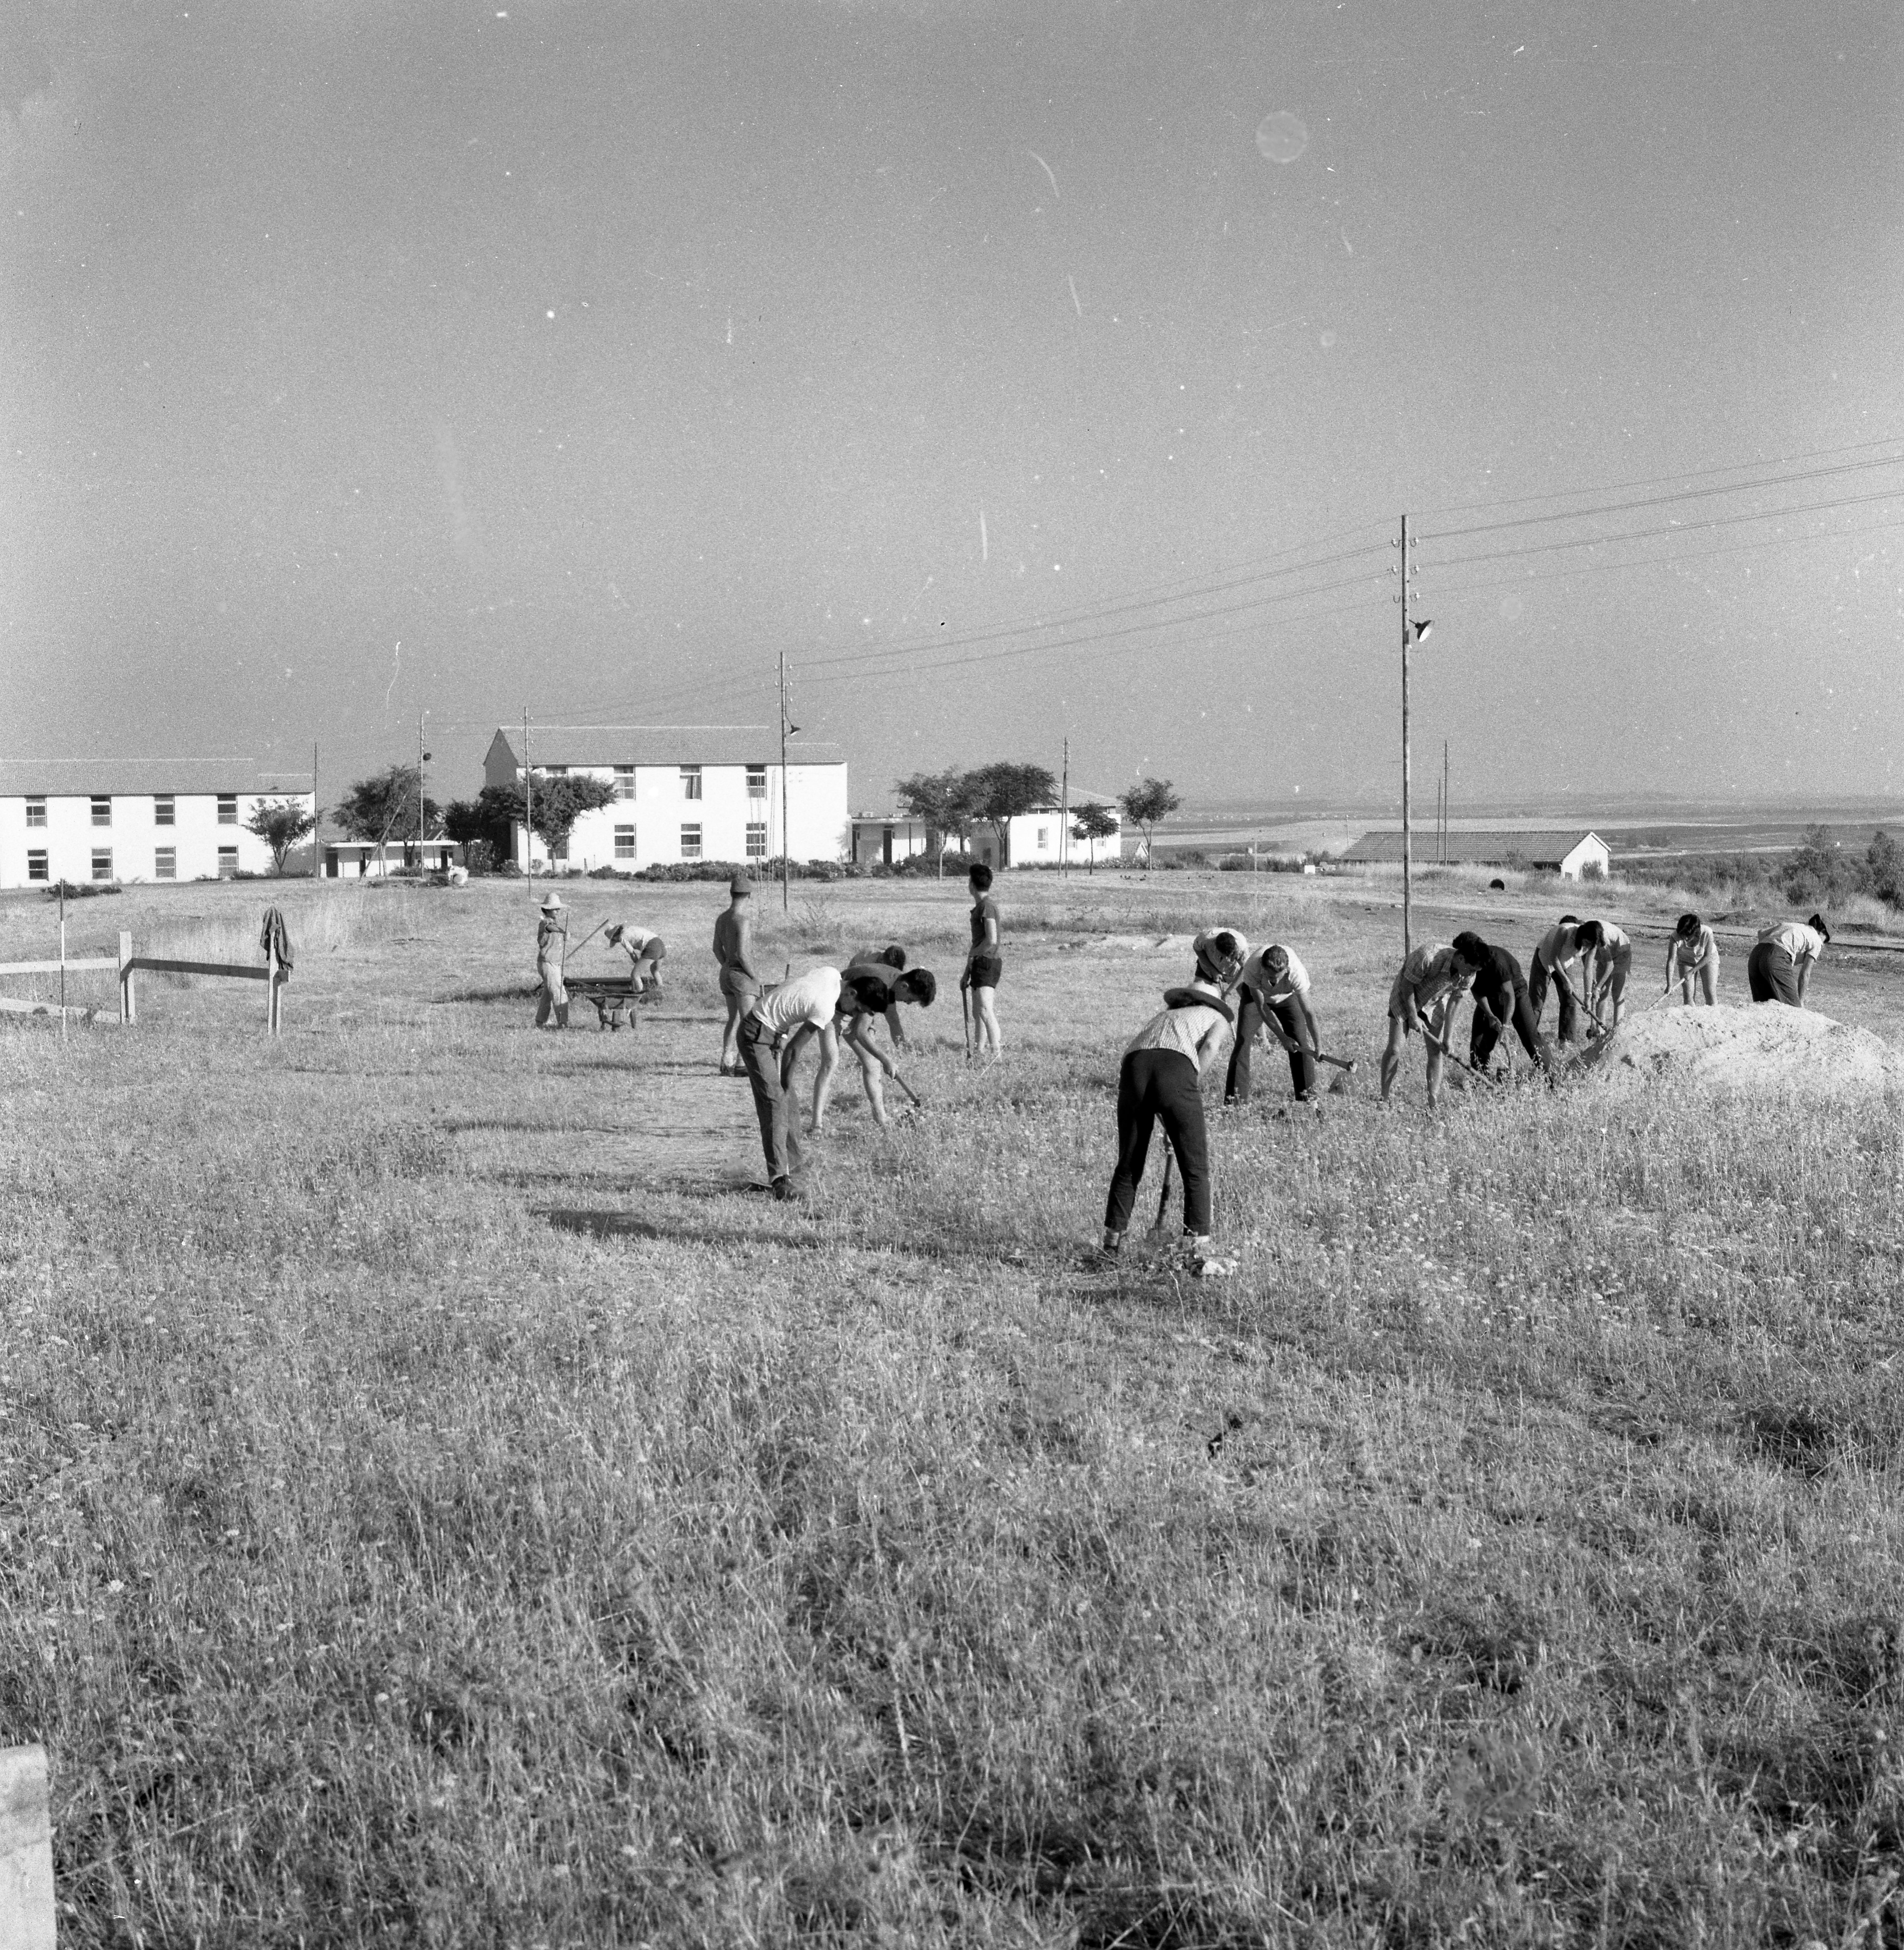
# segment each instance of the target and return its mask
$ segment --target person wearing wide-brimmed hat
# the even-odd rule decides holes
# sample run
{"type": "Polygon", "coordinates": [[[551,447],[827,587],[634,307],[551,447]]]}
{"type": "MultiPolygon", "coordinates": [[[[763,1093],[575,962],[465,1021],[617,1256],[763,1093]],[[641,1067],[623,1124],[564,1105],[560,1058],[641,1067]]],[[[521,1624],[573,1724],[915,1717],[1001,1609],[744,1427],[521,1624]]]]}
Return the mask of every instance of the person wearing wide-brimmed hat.
{"type": "Polygon", "coordinates": [[[762,986],[753,964],[750,906],[755,883],[743,873],[730,880],[730,905],[717,917],[713,933],[713,952],[719,965],[718,989],[728,1009],[721,1051],[720,1075],[737,1076],[748,1074],[742,1060],[738,1038],[740,1026],[762,986]]]}
{"type": "Polygon", "coordinates": [[[539,989],[535,1028],[549,1027],[551,1015],[556,1030],[568,1027],[569,998],[562,972],[568,927],[566,908],[558,895],[551,890],[542,901],[537,934],[537,970],[539,989]]]}

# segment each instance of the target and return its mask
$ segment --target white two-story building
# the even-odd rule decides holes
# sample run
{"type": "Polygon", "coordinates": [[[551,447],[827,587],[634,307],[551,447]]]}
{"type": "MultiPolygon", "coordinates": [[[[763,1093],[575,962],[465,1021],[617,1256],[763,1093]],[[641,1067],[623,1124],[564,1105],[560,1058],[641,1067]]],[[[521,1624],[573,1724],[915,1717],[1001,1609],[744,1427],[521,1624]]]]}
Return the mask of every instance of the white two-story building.
{"type": "MultiPolygon", "coordinates": [[[[777,734],[771,727],[531,727],[529,758],[530,783],[564,775],[590,775],[612,784],[616,797],[609,806],[582,815],[552,861],[541,839],[516,826],[513,852],[518,868],[542,871],[584,872],[605,867],[636,873],[652,865],[706,861],[758,864],[783,855],[800,861],[843,859],[850,842],[846,763],[835,747],[802,741],[790,748],[783,784],[777,734]]],[[[521,787],[523,774],[520,730],[498,729],[485,759],[485,785],[521,787]]]]}
{"type": "Polygon", "coordinates": [[[249,761],[0,762],[0,889],[58,883],[189,881],[271,871],[271,849],[245,825],[262,801],[291,800],[308,812],[315,809],[310,775],[261,772],[249,761]]]}

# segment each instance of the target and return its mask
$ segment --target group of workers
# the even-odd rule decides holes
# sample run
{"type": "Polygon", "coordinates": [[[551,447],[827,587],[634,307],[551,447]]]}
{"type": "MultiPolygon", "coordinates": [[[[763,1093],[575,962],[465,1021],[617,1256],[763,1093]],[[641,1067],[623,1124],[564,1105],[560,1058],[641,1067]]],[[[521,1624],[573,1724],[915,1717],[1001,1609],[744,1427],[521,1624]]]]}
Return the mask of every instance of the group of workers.
{"type": "MultiPolygon", "coordinates": [[[[1120,1253],[1155,1129],[1161,1123],[1183,1180],[1184,1251],[1193,1276],[1219,1278],[1230,1269],[1214,1251],[1202,1078],[1226,1041],[1226,1107],[1251,1101],[1252,1053],[1259,1041],[1274,1042],[1287,1054],[1295,1102],[1317,1101],[1322,1036],[1307,970],[1290,947],[1272,942],[1253,951],[1240,930],[1219,927],[1195,937],[1194,970],[1127,1044],[1120,1062],[1117,1102],[1117,1157],[1106,1202],[1101,1253],[1111,1261],[1120,1253]]],[[[897,1061],[873,1039],[874,1023],[885,1020],[894,1051],[906,1048],[900,1005],[931,1006],[937,980],[895,943],[768,984],[757,968],[751,922],[753,882],[737,874],[712,935],[725,1011],[719,1074],[747,1078],[754,1098],[771,1194],[783,1201],[802,1196],[806,1161],[793,1073],[804,1048],[818,1043],[809,1133],[821,1136],[843,1040],[857,1058],[875,1123],[890,1125],[884,1080],[899,1079],[897,1061]]],[[[1510,1030],[1550,1085],[1558,1076],[1554,1054],[1540,1029],[1550,990],[1557,997],[1559,1043],[1573,1042],[1586,1016],[1589,1039],[1609,1033],[1625,1017],[1634,947],[1617,923],[1568,914],[1547,930],[1534,948],[1529,973],[1511,952],[1469,930],[1410,952],[1391,986],[1379,1092],[1388,1101],[1407,1037],[1419,1033],[1426,1045],[1429,1104],[1438,1104],[1447,1058],[1482,1076],[1510,1030]],[[1474,1004],[1466,1061],[1451,1046],[1454,1010],[1464,993],[1474,1004]]],[[[1002,976],[999,914],[989,866],[971,868],[970,944],[958,982],[967,1014],[968,1059],[1002,1054],[996,995],[1002,976]]],[[[1747,961],[1751,999],[1803,1006],[1811,972],[1832,937],[1822,914],[1803,923],[1778,922],[1762,931],[1747,961]]],[[[1717,1003],[1719,958],[1713,930],[1696,913],[1681,915],[1667,947],[1662,1001],[1677,987],[1683,1003],[1717,1003]]],[[[558,895],[544,899],[538,935],[538,1026],[566,1026],[566,914],[558,895]]],[[[655,933],[618,923],[606,936],[631,960],[630,1000],[659,996],[665,945],[655,933]]]]}

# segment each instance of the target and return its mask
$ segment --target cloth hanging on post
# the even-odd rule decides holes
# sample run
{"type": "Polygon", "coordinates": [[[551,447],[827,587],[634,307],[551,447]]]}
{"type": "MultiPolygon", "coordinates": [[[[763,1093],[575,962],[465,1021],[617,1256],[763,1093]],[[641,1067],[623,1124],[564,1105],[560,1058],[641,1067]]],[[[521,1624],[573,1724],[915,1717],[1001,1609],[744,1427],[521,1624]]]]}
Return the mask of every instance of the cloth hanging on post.
{"type": "Polygon", "coordinates": [[[265,911],[259,943],[268,962],[275,955],[281,979],[288,979],[293,967],[293,953],[287,924],[281,909],[274,905],[265,911]]]}

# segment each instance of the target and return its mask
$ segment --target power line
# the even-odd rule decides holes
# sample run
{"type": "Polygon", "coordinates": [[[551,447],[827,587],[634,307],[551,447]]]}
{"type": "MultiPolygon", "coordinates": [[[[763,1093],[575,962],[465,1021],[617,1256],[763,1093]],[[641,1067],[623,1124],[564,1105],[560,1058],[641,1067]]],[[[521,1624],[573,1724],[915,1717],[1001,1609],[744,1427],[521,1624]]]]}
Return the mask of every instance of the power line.
{"type": "Polygon", "coordinates": [[[1709,468],[1605,484],[1593,487],[1441,506],[1423,511],[1429,517],[1529,505],[1534,503],[1564,498],[1569,494],[1603,494],[1623,493],[1630,489],[1666,485],[1760,468],[1781,467],[1866,450],[1877,446],[1894,446],[1904,441],[1904,433],[1861,442],[1709,468]]]}
{"type": "Polygon", "coordinates": [[[1904,488],[1828,501],[1668,525],[1662,526],[1452,557],[1438,566],[1448,567],[1474,562],[1514,559],[1576,548],[1597,547],[1614,542],[1666,535],[1691,534],[1704,530],[1732,526],[1752,522],[1776,519],[1896,499],[1904,494],[1904,488]]]}
{"type": "Polygon", "coordinates": [[[1687,490],[1625,502],[1545,515],[1528,516],[1441,531],[1420,537],[1423,542],[1433,542],[1566,521],[1584,520],[1606,514],[1624,512],[1719,495],[1773,488],[1843,474],[1904,464],[1904,455],[1895,455],[1786,475],[1762,481],[1687,490]]]}

